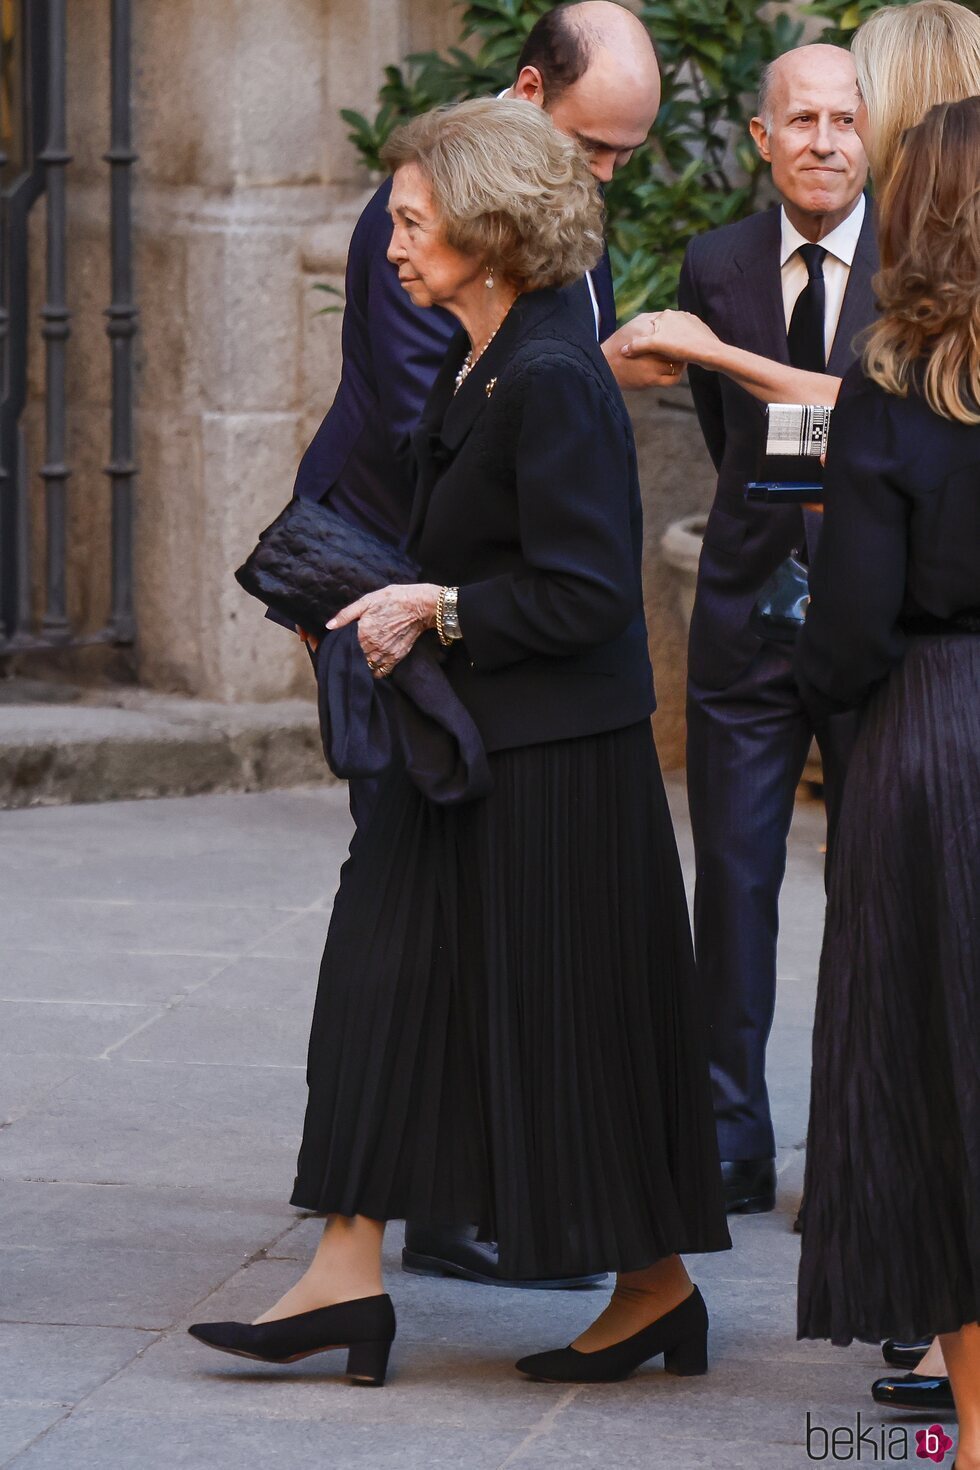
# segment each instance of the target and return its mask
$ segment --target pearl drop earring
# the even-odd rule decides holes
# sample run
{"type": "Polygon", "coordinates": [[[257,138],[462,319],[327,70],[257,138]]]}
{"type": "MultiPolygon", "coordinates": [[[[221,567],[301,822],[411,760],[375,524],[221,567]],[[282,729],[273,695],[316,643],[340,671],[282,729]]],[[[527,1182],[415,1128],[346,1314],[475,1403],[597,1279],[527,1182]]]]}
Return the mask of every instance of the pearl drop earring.
{"type": "Polygon", "coordinates": [[[494,270],[493,266],[489,266],[487,274],[484,284],[487,289],[494,289],[495,284],[494,277],[494,270]]]}

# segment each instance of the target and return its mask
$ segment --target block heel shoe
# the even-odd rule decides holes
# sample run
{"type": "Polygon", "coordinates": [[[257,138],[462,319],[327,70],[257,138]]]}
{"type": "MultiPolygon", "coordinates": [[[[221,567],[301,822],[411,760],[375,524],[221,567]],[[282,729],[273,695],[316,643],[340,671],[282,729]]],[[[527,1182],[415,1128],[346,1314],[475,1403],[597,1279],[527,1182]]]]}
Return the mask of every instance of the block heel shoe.
{"type": "Polygon", "coordinates": [[[385,1381],[389,1356],[396,1329],[395,1313],[390,1297],[383,1294],[341,1303],[266,1323],[252,1324],[231,1321],[193,1324],[187,1329],[192,1337],[215,1350],[267,1363],[288,1364],[325,1351],[348,1349],[347,1374],[354,1383],[381,1387],[385,1381]]]}
{"type": "Polygon", "coordinates": [[[528,1356],[518,1361],[516,1367],[530,1377],[547,1381],[592,1383],[621,1381],[650,1359],[663,1353],[665,1370],[676,1376],[697,1376],[707,1372],[707,1347],[708,1313],[699,1289],[695,1287],[691,1294],[678,1306],[635,1334],[605,1349],[584,1353],[571,1346],[528,1356]]]}
{"type": "Polygon", "coordinates": [[[687,1338],[677,1345],[664,1351],[664,1367],[666,1372],[674,1376],[700,1376],[706,1374],[708,1369],[707,1344],[707,1321],[705,1320],[704,1331],[687,1338]]]}
{"type": "Polygon", "coordinates": [[[348,1377],[358,1383],[368,1386],[382,1386],[385,1381],[389,1356],[392,1344],[392,1339],[357,1343],[349,1347],[346,1371],[348,1377]]]}

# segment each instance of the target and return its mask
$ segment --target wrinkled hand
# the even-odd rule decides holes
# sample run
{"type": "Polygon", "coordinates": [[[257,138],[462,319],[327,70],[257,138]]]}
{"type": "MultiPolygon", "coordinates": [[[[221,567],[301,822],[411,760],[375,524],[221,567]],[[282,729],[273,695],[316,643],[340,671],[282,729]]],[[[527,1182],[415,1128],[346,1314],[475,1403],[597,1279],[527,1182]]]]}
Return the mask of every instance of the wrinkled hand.
{"type": "Polygon", "coordinates": [[[362,597],[339,612],[327,625],[329,630],[339,629],[353,622],[358,622],[358,641],[375,678],[385,678],[398,663],[405,658],[422,632],[435,626],[435,616],[440,588],[432,584],[392,584],[362,597]]]}
{"type": "Polygon", "coordinates": [[[628,325],[635,330],[622,350],[625,356],[633,357],[651,354],[674,363],[693,362],[709,366],[712,353],[719,344],[718,336],[697,316],[686,312],[667,310],[662,312],[642,314],[628,325]]]}
{"type": "Polygon", "coordinates": [[[684,371],[683,361],[671,362],[667,353],[648,351],[633,353],[634,344],[649,339],[651,316],[645,313],[627,323],[608,338],[601,346],[620,387],[624,389],[635,389],[676,386],[684,371]]]}

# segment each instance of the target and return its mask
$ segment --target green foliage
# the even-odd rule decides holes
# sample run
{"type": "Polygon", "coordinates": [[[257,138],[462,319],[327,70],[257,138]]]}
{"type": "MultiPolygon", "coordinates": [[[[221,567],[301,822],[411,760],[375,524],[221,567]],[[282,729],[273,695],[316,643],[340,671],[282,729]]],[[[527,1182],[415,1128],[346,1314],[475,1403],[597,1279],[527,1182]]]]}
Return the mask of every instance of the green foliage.
{"type": "MultiPolygon", "coordinates": [[[[765,173],[745,130],[763,66],[801,41],[802,22],[786,12],[764,20],[762,0],[644,0],[638,11],[657,44],[663,75],[663,103],[651,138],[606,189],[607,230],[620,318],[672,304],[686,244],[694,234],[745,216],[757,207],[765,173]]],[[[431,52],[409,56],[401,66],[387,68],[373,119],[345,109],[351,139],[370,169],[381,169],[379,152],[391,130],[401,122],[436,105],[498,93],[514,80],[517,59],[528,32],[553,0],[458,0],[462,13],[461,40],[477,43],[469,50],[454,47],[444,56],[431,52]]],[[[856,25],[881,5],[881,0],[812,0],[804,9],[828,23],[820,38],[845,44],[856,25]]]]}
{"type": "Polygon", "coordinates": [[[498,94],[513,82],[517,58],[534,23],[553,6],[553,0],[475,0],[464,8],[461,27],[461,40],[479,39],[474,55],[456,46],[445,57],[433,52],[409,55],[401,67],[388,66],[378,98],[381,107],[373,120],[346,108],[340,114],[351,128],[350,137],[370,170],[381,170],[380,149],[394,127],[431,108],[471,98],[498,94]]]}
{"type": "MultiPolygon", "coordinates": [[[[821,40],[831,44],[849,46],[854,31],[876,11],[882,7],[882,0],[848,0],[843,5],[837,0],[812,0],[805,8],[807,13],[827,20],[829,24],[821,35],[821,40]]],[[[890,4],[901,5],[913,3],[913,0],[890,0],[890,4]]]]}
{"type": "Polygon", "coordinates": [[[317,311],[314,315],[333,314],[342,312],[344,299],[343,292],[331,284],[319,282],[313,284],[312,289],[335,297],[339,300],[334,304],[325,305],[317,311]]]}
{"type": "Polygon", "coordinates": [[[646,0],[640,15],[656,40],[663,77],[663,100],[650,144],[638,152],[607,189],[608,237],[620,317],[673,304],[685,245],[693,235],[742,217],[755,208],[763,169],[744,129],[763,66],[800,40],[802,25],[781,14],[771,25],[758,19],[758,0],[646,0]]]}

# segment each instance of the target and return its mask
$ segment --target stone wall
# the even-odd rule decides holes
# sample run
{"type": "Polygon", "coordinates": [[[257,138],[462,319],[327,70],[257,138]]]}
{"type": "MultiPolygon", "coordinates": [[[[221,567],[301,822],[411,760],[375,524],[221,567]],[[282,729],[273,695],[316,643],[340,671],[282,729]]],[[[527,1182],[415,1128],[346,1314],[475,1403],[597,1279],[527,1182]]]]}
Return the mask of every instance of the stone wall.
{"type": "Polygon", "coordinates": [[[346,241],[363,197],[364,179],[337,112],[343,106],[363,106],[374,97],[383,66],[415,47],[445,42],[449,0],[363,0],[356,4],[309,0],[146,0],[137,8],[136,55],[141,59],[136,99],[141,157],[138,220],[144,367],[140,392],[142,488],[138,538],[140,674],[144,682],[221,700],[273,698],[310,689],[308,665],[297,643],[261,618],[230,577],[261,529],[287,499],[298,458],[332,396],[339,372],[338,322],[316,314],[321,303],[308,262],[311,240],[334,241],[322,277],[341,282],[346,241]]]}

